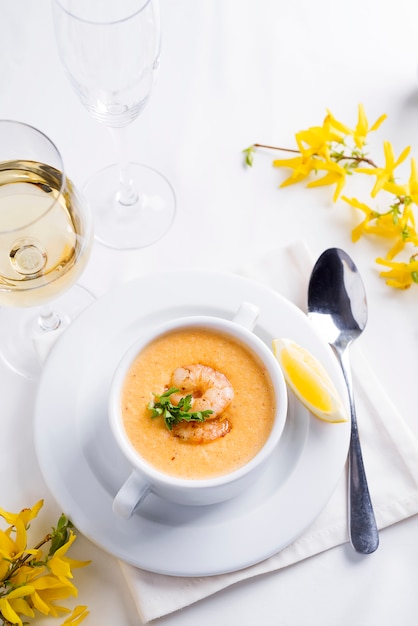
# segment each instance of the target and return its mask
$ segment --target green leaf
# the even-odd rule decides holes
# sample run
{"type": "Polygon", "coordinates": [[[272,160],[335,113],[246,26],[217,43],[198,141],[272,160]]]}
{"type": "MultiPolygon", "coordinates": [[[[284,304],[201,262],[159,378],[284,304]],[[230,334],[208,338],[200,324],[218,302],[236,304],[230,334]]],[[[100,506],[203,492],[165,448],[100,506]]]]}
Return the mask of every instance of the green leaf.
{"type": "Polygon", "coordinates": [[[194,412],[190,410],[192,406],[192,395],[187,395],[182,397],[177,405],[173,405],[170,399],[172,394],[179,392],[179,388],[171,388],[160,395],[154,394],[154,402],[151,401],[148,405],[152,418],[163,416],[165,424],[168,430],[172,430],[172,426],[183,421],[189,422],[192,421],[202,422],[206,420],[209,415],[213,413],[212,409],[198,412],[194,412]]]}
{"type": "Polygon", "coordinates": [[[69,537],[70,531],[73,527],[73,525],[69,519],[63,514],[59,518],[56,528],[52,528],[51,542],[49,551],[48,556],[53,556],[58,549],[64,545],[67,541],[69,537]]]}
{"type": "Polygon", "coordinates": [[[252,167],[254,159],[254,157],[255,147],[252,145],[246,149],[242,151],[245,155],[245,162],[248,166],[252,167]]]}

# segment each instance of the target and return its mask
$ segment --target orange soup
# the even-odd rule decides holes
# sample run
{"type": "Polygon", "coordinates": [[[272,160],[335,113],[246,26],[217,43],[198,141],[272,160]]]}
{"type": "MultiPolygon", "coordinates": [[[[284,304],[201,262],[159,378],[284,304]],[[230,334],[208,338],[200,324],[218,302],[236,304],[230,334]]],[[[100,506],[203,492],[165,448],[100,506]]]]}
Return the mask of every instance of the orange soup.
{"type": "Polygon", "coordinates": [[[218,476],[236,470],[254,457],[262,447],[271,432],[275,411],[275,397],[270,377],[264,365],[247,347],[228,335],[207,329],[195,327],[176,330],[154,340],[139,353],[129,370],[123,387],[121,403],[124,426],[131,442],[142,457],[160,471],[178,477],[190,479],[200,479],[218,476]],[[232,385],[234,392],[232,403],[221,414],[231,423],[231,430],[224,436],[209,443],[191,444],[176,437],[167,428],[162,417],[152,418],[147,404],[154,399],[154,394],[160,395],[169,388],[172,374],[176,368],[193,363],[204,364],[225,375],[232,385]]]}

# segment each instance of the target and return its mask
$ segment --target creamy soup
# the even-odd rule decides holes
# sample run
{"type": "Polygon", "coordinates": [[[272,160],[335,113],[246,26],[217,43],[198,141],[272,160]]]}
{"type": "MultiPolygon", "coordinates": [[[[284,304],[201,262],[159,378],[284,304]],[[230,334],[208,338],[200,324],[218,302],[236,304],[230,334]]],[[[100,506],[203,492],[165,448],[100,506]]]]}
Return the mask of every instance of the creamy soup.
{"type": "Polygon", "coordinates": [[[171,332],[154,340],[140,352],[127,374],[122,393],[121,405],[124,424],[128,437],[141,456],[160,471],[179,477],[190,479],[199,479],[217,476],[233,471],[248,462],[261,448],[271,432],[275,410],[274,392],[268,372],[258,358],[246,347],[228,335],[196,327],[171,332]],[[177,367],[195,363],[204,364],[225,375],[233,386],[234,396],[231,404],[221,414],[230,421],[231,429],[226,435],[209,443],[192,444],[173,436],[161,417],[152,418],[147,404],[155,399],[153,393],[160,395],[169,387],[172,374],[177,367]]]}

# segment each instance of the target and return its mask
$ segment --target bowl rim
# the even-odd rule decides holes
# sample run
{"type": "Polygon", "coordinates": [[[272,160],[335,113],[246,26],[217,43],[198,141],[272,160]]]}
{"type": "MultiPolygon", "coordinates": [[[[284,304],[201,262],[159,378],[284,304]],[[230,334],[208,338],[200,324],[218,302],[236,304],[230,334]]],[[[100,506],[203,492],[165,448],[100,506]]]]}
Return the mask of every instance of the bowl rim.
{"type": "Polygon", "coordinates": [[[287,388],[282,370],[272,351],[253,331],[231,320],[209,315],[191,315],[177,318],[157,324],[135,340],[127,349],[116,366],[110,385],[108,408],[111,430],[120,449],[131,464],[133,470],[144,476],[153,484],[176,488],[185,488],[192,491],[204,488],[220,487],[240,480],[267,460],[279,442],[283,432],[288,412],[288,401],[287,388]],[[193,479],[174,476],[157,469],[140,455],[131,442],[124,427],[122,414],[120,408],[120,396],[126,376],[134,360],[140,352],[157,338],[176,330],[195,327],[206,327],[215,329],[243,342],[247,348],[254,352],[267,368],[276,396],[276,411],[272,428],[263,446],[252,458],[243,465],[232,471],[211,478],[193,479]]]}

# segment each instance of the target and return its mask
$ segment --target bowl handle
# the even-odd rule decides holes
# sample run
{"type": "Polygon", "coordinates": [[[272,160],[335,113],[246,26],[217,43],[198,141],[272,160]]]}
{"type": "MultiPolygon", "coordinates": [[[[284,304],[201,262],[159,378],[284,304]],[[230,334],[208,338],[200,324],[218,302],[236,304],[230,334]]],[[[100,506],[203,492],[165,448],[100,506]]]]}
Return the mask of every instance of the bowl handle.
{"type": "Polygon", "coordinates": [[[121,517],[125,519],[129,519],[143,501],[150,491],[150,485],[134,470],[129,477],[119,490],[114,498],[112,507],[114,512],[121,517]]]}
{"type": "Polygon", "coordinates": [[[259,308],[252,303],[248,302],[243,302],[238,309],[233,318],[233,322],[251,331],[252,331],[255,325],[259,315],[259,308]]]}

